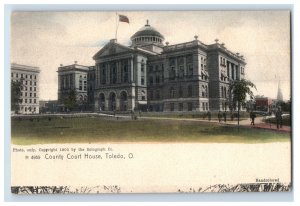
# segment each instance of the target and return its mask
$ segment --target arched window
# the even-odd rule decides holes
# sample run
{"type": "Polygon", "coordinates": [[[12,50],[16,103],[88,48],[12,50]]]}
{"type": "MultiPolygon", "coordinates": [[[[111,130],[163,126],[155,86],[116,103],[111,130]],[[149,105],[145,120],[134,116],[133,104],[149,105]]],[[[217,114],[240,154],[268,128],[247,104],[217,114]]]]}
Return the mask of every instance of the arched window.
{"type": "Polygon", "coordinates": [[[223,98],[224,97],[224,93],[223,86],[221,86],[221,97],[223,98]]]}
{"type": "Polygon", "coordinates": [[[170,80],[174,80],[176,75],[175,71],[175,67],[173,66],[170,68],[169,75],[170,80]]]}
{"type": "Polygon", "coordinates": [[[174,87],[171,87],[170,90],[170,98],[175,98],[175,91],[174,87]]]}
{"type": "Polygon", "coordinates": [[[179,77],[180,79],[184,78],[184,67],[183,66],[179,66],[179,77]]]}
{"type": "Polygon", "coordinates": [[[160,98],[160,91],[158,90],[156,90],[156,99],[159,100],[160,98]]]}
{"type": "Polygon", "coordinates": [[[182,86],[179,86],[179,98],[183,97],[183,90],[182,86]]]}
{"type": "Polygon", "coordinates": [[[189,85],[188,88],[188,97],[192,97],[193,93],[192,89],[192,85],[189,85]]]}

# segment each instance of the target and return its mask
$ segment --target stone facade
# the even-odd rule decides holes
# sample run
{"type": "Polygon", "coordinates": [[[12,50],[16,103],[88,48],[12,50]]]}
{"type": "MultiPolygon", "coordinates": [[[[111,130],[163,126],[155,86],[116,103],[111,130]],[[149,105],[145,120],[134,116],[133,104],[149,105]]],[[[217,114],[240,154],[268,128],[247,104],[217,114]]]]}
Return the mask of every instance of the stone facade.
{"type": "Polygon", "coordinates": [[[19,105],[19,109],[18,113],[21,114],[38,114],[39,112],[39,77],[40,69],[37,67],[35,67],[23,65],[12,63],[11,66],[11,80],[14,81],[18,81],[22,82],[21,101],[19,105]]]}
{"type": "Polygon", "coordinates": [[[222,111],[229,110],[230,103],[229,85],[232,80],[238,80],[244,78],[245,59],[237,53],[233,53],[226,48],[224,44],[219,44],[217,39],[214,44],[208,45],[199,41],[196,35],[192,41],[178,44],[170,45],[167,41],[164,45],[164,37],[154,28],[148,23],[131,37],[132,42],[131,46],[125,46],[118,43],[116,39],[111,40],[99,51],[93,57],[96,66],[89,70],[88,86],[91,90],[87,93],[90,104],[94,104],[94,111],[128,111],[133,110],[156,111],[165,111],[169,112],[176,111],[222,111]]]}
{"type": "Polygon", "coordinates": [[[68,98],[71,91],[75,91],[77,100],[80,105],[86,105],[88,101],[88,93],[87,89],[88,87],[87,82],[88,72],[90,69],[89,67],[77,64],[77,62],[74,63],[76,64],[66,66],[60,65],[57,72],[58,72],[58,103],[63,111],[64,109],[64,101],[68,98]]]}

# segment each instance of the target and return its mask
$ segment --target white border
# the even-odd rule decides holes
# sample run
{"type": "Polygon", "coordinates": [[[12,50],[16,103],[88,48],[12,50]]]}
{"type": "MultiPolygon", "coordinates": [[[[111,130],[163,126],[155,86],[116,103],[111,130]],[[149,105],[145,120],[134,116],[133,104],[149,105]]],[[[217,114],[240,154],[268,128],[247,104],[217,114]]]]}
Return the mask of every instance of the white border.
{"type": "MultiPolygon", "coordinates": [[[[259,8],[260,6],[265,7],[283,4],[293,4],[294,8],[293,37],[293,47],[294,51],[293,60],[294,69],[293,74],[294,87],[293,94],[294,103],[293,114],[300,114],[299,108],[297,106],[299,103],[299,96],[295,91],[298,86],[299,72],[296,65],[300,65],[299,60],[299,40],[294,37],[299,37],[299,3],[295,1],[273,0],[270,5],[268,0],[256,0],[240,2],[236,0],[226,1],[226,2],[219,0],[207,0],[200,3],[209,4],[213,8],[212,3],[218,8],[220,4],[231,7],[233,6],[229,4],[241,4],[245,5],[254,4],[259,8]]],[[[298,121],[298,117],[294,116],[294,122],[294,160],[294,185],[293,189],[294,195],[294,202],[276,203],[265,202],[261,203],[253,202],[252,203],[246,202],[206,202],[205,205],[253,205],[251,204],[260,205],[299,205],[299,179],[297,174],[299,174],[299,165],[295,163],[299,162],[299,141],[297,135],[299,130],[296,128],[298,121]]],[[[110,195],[110,199],[101,198],[105,201],[143,201],[145,200],[150,201],[189,201],[189,199],[196,200],[192,196],[187,198],[181,199],[176,198],[177,194],[171,195],[165,195],[160,195],[146,195],[145,199],[139,197],[144,195],[129,195],[127,198],[126,195],[114,196],[110,195]]],[[[4,111],[7,111],[7,103],[4,108],[4,99],[8,100],[7,88],[4,87],[5,74],[5,70],[3,69],[2,68],[0,77],[1,86],[0,95],[1,102],[0,117],[0,122],[1,124],[0,131],[4,131],[4,125],[7,125],[7,117],[4,118],[4,111]]],[[[159,4],[165,4],[169,2],[158,0],[146,1],[136,0],[126,1],[126,2],[119,0],[110,0],[109,4],[136,4],[140,3],[147,4],[156,4],[155,8],[160,9],[159,4]]],[[[4,202],[3,196],[4,192],[3,184],[0,188],[1,200],[2,205],[40,205],[40,203],[22,203],[4,202]]],[[[26,1],[26,3],[35,4],[50,4],[48,3],[62,4],[67,3],[67,1],[55,0],[51,1],[47,0],[42,2],[40,1],[35,0],[31,1],[26,1]]],[[[137,202],[133,203],[132,202],[118,203],[108,203],[102,202],[102,204],[109,205],[153,205],[154,203],[137,202]]],[[[88,0],[84,1],[80,0],[73,0],[72,4],[98,4],[98,1],[92,1],[88,0]]],[[[158,205],[198,205],[199,203],[188,202],[182,203],[161,203],[158,205]]],[[[183,4],[194,4],[195,0],[173,0],[172,3],[183,4]]],[[[195,201],[200,201],[202,200],[207,201],[213,194],[200,195],[202,196],[195,201]]],[[[68,204],[77,205],[86,205],[87,203],[80,202],[74,203],[68,203],[64,202],[57,205],[64,205],[68,204]]],[[[7,155],[4,162],[3,152],[1,152],[0,164],[4,167],[4,163],[7,163],[7,155]]],[[[4,1],[2,5],[7,4],[24,3],[24,1],[15,1],[4,1]]],[[[232,194],[233,201],[238,196],[242,197],[239,201],[243,201],[243,194],[232,194]]],[[[1,62],[4,62],[4,53],[1,49],[1,62]]],[[[252,200],[260,199],[260,196],[264,194],[257,194],[252,200]]],[[[3,180],[4,176],[3,169],[2,167],[0,174],[3,180]]],[[[84,199],[89,200],[91,196],[88,196],[80,196],[84,199]]],[[[70,196],[74,201],[78,201],[78,197],[70,196]]],[[[53,205],[53,202],[43,203],[44,205],[53,205]]],[[[177,5],[177,9],[181,9],[187,5],[181,6],[177,5]]],[[[1,144],[1,151],[4,151],[4,145],[1,144]]],[[[88,203],[92,205],[99,205],[99,203],[88,203]]],[[[2,28],[4,28],[4,21],[1,21],[2,28]]],[[[67,198],[61,198],[61,201],[66,201],[67,198]]],[[[231,200],[227,198],[223,198],[224,201],[231,200]]],[[[4,36],[2,36],[3,44],[4,46],[4,36]]],[[[218,197],[216,201],[222,201],[218,197]]],[[[50,202],[53,197],[49,197],[50,202]]],[[[30,9],[29,4],[26,8],[30,9]]],[[[220,193],[219,196],[224,196],[220,193]]],[[[67,6],[72,7],[72,5],[68,5],[67,6]]],[[[7,68],[1,67],[5,68],[7,74],[7,68]]],[[[3,14],[0,16],[3,18],[3,14]]]]}

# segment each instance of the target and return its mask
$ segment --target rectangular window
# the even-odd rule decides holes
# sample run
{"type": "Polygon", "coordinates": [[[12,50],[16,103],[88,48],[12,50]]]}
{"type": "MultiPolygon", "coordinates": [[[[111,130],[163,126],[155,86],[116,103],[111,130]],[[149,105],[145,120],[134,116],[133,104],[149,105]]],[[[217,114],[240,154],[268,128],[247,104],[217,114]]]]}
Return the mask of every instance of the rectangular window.
{"type": "Polygon", "coordinates": [[[152,85],[153,83],[153,77],[151,75],[149,78],[149,84],[152,85]]]}
{"type": "Polygon", "coordinates": [[[87,81],[84,81],[84,91],[87,91],[87,81]]]}
{"type": "Polygon", "coordinates": [[[188,76],[191,77],[193,76],[193,64],[189,64],[188,67],[188,76]]]}
{"type": "Polygon", "coordinates": [[[32,75],[30,75],[30,79],[32,79],[32,75]]]}
{"type": "Polygon", "coordinates": [[[32,97],[32,93],[30,93],[30,97],[32,97]]]}
{"type": "Polygon", "coordinates": [[[36,97],[36,93],[34,93],[34,97],[36,97]]]}
{"type": "Polygon", "coordinates": [[[192,111],[193,106],[192,102],[189,102],[188,105],[188,111],[192,111]]]}
{"type": "Polygon", "coordinates": [[[170,103],[170,111],[174,111],[174,103],[170,103]]]}
{"type": "Polygon", "coordinates": [[[156,84],[159,84],[160,82],[160,76],[158,75],[156,75],[156,84]]]}
{"type": "Polygon", "coordinates": [[[141,77],[141,85],[144,85],[146,83],[144,81],[144,77],[141,77]]]}
{"type": "Polygon", "coordinates": [[[32,99],[29,99],[29,103],[32,103],[32,99]]]}
{"type": "Polygon", "coordinates": [[[16,78],[18,78],[18,72],[16,75],[16,78]]]}
{"type": "Polygon", "coordinates": [[[145,96],[142,96],[142,100],[145,100],[145,96]]]}
{"type": "Polygon", "coordinates": [[[82,85],[82,80],[79,80],[79,90],[82,90],[83,86],[82,85]]]}
{"type": "Polygon", "coordinates": [[[11,73],[11,77],[15,76],[13,75],[15,74],[11,73]]]}
{"type": "Polygon", "coordinates": [[[21,78],[23,78],[23,74],[21,74],[21,78]]]}
{"type": "Polygon", "coordinates": [[[144,72],[144,68],[145,66],[142,62],[141,67],[141,72],[144,72]]]}
{"type": "Polygon", "coordinates": [[[25,92],[25,97],[27,97],[27,92],[25,92]]]}
{"type": "Polygon", "coordinates": [[[36,103],[36,99],[34,99],[34,103],[36,103]]]}
{"type": "Polygon", "coordinates": [[[179,103],[179,111],[183,111],[183,103],[179,103]]]}
{"type": "Polygon", "coordinates": [[[27,103],[27,99],[25,99],[25,103],[27,103]]]}

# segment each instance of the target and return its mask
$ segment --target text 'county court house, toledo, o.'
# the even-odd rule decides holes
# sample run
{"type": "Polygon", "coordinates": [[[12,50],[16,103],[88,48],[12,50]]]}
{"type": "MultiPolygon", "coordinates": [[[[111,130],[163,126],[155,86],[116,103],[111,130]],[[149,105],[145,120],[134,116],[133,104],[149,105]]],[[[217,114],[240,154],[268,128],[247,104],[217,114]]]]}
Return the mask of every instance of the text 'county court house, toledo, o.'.
{"type": "Polygon", "coordinates": [[[148,23],[144,26],[131,37],[131,46],[120,45],[115,38],[111,40],[92,57],[95,61],[95,66],[85,66],[76,64],[65,66],[61,65],[58,69],[58,100],[61,105],[71,90],[75,90],[78,100],[92,106],[93,111],[128,111],[132,110],[153,111],[209,111],[228,110],[229,85],[230,81],[244,78],[245,59],[238,53],[234,53],[228,50],[223,43],[221,45],[216,38],[214,44],[207,45],[198,40],[198,36],[195,36],[193,40],[188,42],[171,45],[168,42],[164,43],[164,36],[148,23]]]}

